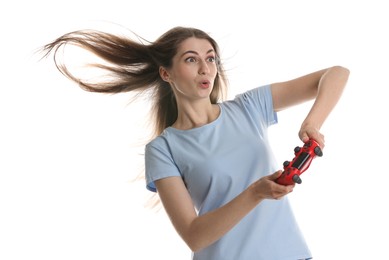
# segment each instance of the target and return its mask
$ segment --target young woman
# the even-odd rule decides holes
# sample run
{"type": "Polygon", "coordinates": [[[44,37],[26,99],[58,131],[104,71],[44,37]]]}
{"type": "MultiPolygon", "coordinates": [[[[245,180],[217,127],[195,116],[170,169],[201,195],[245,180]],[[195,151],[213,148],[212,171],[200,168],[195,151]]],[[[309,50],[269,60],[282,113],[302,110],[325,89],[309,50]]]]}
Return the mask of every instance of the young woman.
{"type": "Polygon", "coordinates": [[[95,65],[110,72],[113,77],[105,82],[92,83],[80,80],[55,59],[60,71],[88,91],[107,93],[116,93],[132,91],[150,91],[155,121],[155,136],[145,147],[145,158],[147,189],[157,193],[176,230],[193,252],[192,259],[213,260],[223,260],[282,259],[286,260],[311,259],[311,254],[295,220],[286,195],[293,191],[294,185],[284,186],[274,182],[281,173],[269,145],[267,128],[277,122],[277,112],[309,100],[316,99],[300,128],[299,137],[304,142],[313,137],[324,149],[324,137],[319,130],[341,96],[350,72],[345,67],[335,66],[318,71],[287,81],[261,86],[236,96],[233,100],[223,101],[222,97],[227,83],[217,44],[207,33],[194,28],[175,27],[153,42],[141,42],[97,31],[77,31],[62,36],[44,47],[47,56],[52,51],[55,58],[60,47],[66,44],[75,44],[93,52],[108,63],[95,65]]]}

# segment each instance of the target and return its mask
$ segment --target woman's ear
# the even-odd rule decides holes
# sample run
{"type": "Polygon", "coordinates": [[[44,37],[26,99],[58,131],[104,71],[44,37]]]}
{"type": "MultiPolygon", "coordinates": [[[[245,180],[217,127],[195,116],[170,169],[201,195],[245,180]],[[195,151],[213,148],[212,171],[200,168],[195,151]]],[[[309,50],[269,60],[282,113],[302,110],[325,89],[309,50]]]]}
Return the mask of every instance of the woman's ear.
{"type": "Polygon", "coordinates": [[[170,77],[168,72],[164,67],[160,66],[159,68],[159,72],[160,76],[162,79],[163,80],[166,82],[170,83],[170,77]]]}

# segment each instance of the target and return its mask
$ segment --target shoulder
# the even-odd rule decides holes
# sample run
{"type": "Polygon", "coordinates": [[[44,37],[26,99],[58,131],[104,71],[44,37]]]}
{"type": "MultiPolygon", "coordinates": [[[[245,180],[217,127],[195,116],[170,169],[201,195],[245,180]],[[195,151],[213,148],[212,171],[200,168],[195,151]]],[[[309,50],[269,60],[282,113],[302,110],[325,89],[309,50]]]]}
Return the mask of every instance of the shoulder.
{"type": "Polygon", "coordinates": [[[222,105],[227,104],[225,105],[234,104],[242,104],[256,102],[264,102],[267,100],[272,99],[272,86],[269,84],[265,85],[263,85],[255,87],[251,89],[246,90],[235,95],[232,99],[221,102],[222,105]]]}
{"type": "Polygon", "coordinates": [[[146,151],[149,151],[154,149],[161,150],[166,150],[168,147],[168,139],[167,141],[168,135],[165,129],[165,131],[162,134],[156,137],[150,141],[146,144],[146,151]]]}
{"type": "Polygon", "coordinates": [[[267,85],[263,85],[249,90],[237,95],[231,103],[236,105],[240,109],[247,115],[254,119],[254,122],[265,121],[267,125],[275,124],[277,121],[277,116],[274,110],[273,105],[273,101],[271,85],[269,84],[267,85]]]}
{"type": "Polygon", "coordinates": [[[232,106],[236,105],[242,108],[247,109],[253,108],[256,109],[264,108],[268,108],[273,109],[272,94],[271,85],[263,85],[246,91],[238,94],[231,100],[224,102],[223,103],[224,106],[232,106]]]}
{"type": "Polygon", "coordinates": [[[265,99],[269,97],[270,95],[270,98],[272,93],[271,90],[271,85],[264,85],[262,86],[256,87],[252,89],[246,91],[242,93],[237,95],[235,98],[235,100],[240,99],[246,101],[248,101],[252,99],[265,99]]]}

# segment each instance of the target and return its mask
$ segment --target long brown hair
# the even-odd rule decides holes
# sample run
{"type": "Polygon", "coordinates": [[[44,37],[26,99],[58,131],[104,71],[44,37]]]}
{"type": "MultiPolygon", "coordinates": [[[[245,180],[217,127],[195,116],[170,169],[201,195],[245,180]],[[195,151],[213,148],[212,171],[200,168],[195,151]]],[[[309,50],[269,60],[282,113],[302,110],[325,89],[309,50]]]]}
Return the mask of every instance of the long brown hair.
{"type": "Polygon", "coordinates": [[[171,68],[173,58],[177,52],[179,45],[188,38],[192,37],[209,40],[215,51],[218,71],[210,98],[211,103],[215,104],[226,97],[227,80],[224,69],[221,62],[220,51],[217,43],[210,35],[199,29],[187,27],[176,27],[171,29],[159,37],[156,41],[152,42],[145,40],[138,36],[138,42],[129,38],[95,30],[81,30],[67,33],[48,44],[43,46],[44,57],[47,57],[50,53],[54,53],[54,61],[59,71],[70,79],[79,84],[82,89],[92,92],[109,93],[118,93],[135,91],[138,92],[150,92],[152,99],[152,114],[154,121],[154,135],[159,135],[167,127],[172,125],[177,120],[177,105],[174,94],[169,84],[161,79],[159,72],[159,67],[171,68]],[[67,44],[71,44],[86,49],[101,58],[107,63],[96,63],[91,65],[98,69],[102,69],[109,73],[110,77],[103,82],[92,83],[75,77],[68,69],[64,63],[60,62],[58,58],[59,50],[67,44]]]}

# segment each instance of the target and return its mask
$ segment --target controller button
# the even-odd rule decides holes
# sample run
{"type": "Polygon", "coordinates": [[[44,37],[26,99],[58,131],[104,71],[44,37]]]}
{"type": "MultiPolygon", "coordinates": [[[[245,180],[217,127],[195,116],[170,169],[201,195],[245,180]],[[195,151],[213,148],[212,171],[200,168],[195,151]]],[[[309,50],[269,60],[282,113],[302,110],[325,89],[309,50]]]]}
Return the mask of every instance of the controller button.
{"type": "Polygon", "coordinates": [[[314,151],[316,155],[320,157],[323,156],[323,153],[320,147],[316,146],[318,147],[315,147],[314,151]]]}
{"type": "Polygon", "coordinates": [[[297,174],[292,177],[294,178],[292,178],[295,183],[300,184],[302,183],[302,181],[300,177],[299,178],[299,174],[298,176],[297,174]]]}

